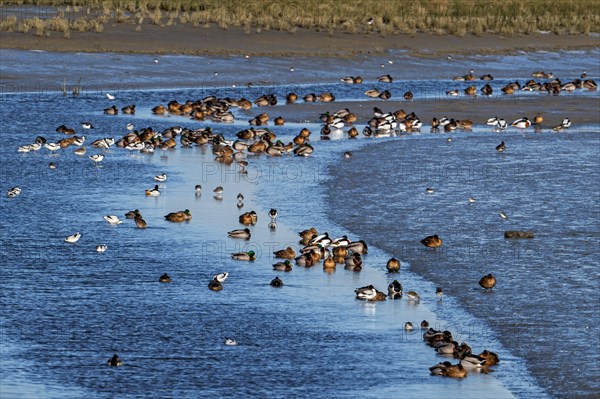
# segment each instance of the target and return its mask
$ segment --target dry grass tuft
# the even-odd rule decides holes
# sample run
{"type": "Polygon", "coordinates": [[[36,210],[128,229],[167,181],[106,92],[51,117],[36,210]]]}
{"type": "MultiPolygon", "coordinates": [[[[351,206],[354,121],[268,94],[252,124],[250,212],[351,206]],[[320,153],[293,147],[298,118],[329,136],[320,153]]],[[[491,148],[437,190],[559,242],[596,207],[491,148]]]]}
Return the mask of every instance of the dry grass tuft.
{"type": "MultiPolygon", "coordinates": [[[[434,34],[452,34],[457,35],[494,33],[508,36],[543,31],[574,34],[587,34],[600,31],[600,8],[597,0],[510,0],[496,1],[452,0],[397,0],[393,1],[357,0],[346,2],[339,0],[288,0],[284,1],[246,0],[241,7],[238,0],[114,0],[110,1],[98,0],[16,0],[12,1],[0,1],[0,6],[5,7],[25,3],[48,7],[51,11],[61,8],[68,13],[76,13],[78,18],[70,21],[71,29],[79,31],[102,31],[102,25],[112,20],[121,23],[133,23],[141,26],[143,22],[158,25],[191,24],[196,27],[218,26],[224,29],[231,27],[241,27],[245,32],[274,30],[292,32],[302,29],[307,29],[331,33],[342,32],[356,34],[372,33],[384,36],[422,32],[434,34]],[[368,19],[373,17],[373,24],[367,24],[368,19]]],[[[10,15],[0,22],[0,30],[34,31],[42,35],[47,31],[65,31],[61,24],[56,30],[37,17],[20,19],[10,15]]]]}

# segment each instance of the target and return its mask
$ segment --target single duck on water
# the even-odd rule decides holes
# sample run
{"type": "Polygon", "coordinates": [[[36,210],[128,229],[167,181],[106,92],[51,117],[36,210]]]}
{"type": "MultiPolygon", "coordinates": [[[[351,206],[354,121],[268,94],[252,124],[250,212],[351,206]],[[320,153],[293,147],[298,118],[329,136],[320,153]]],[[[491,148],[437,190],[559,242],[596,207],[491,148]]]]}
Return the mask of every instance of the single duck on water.
{"type": "Polygon", "coordinates": [[[219,291],[223,290],[223,286],[222,283],[214,279],[210,281],[208,285],[209,290],[214,291],[219,291]]]}
{"type": "Polygon", "coordinates": [[[443,240],[437,236],[439,235],[434,235],[432,236],[428,236],[421,240],[421,244],[427,247],[432,248],[436,248],[441,246],[443,241],[441,241],[443,240]]]}
{"type": "Polygon", "coordinates": [[[191,212],[187,209],[183,211],[173,212],[168,214],[164,216],[167,221],[178,223],[191,220],[192,216],[191,212]]]}
{"type": "Polygon", "coordinates": [[[138,229],[145,229],[147,228],[147,224],[145,220],[139,215],[134,218],[134,221],[138,229]]]}
{"type": "Polygon", "coordinates": [[[278,211],[277,210],[272,208],[269,212],[269,217],[271,220],[271,222],[275,223],[278,215],[278,211]]]}
{"type": "Polygon", "coordinates": [[[147,196],[156,197],[161,195],[161,193],[159,190],[158,184],[157,186],[156,184],[154,188],[145,190],[145,195],[147,196]]]}
{"type": "Polygon", "coordinates": [[[282,280],[278,277],[275,277],[270,283],[271,286],[274,287],[278,288],[283,286],[284,285],[282,280]]]}
{"type": "Polygon", "coordinates": [[[401,267],[400,261],[395,258],[390,258],[392,259],[389,259],[386,265],[387,270],[391,273],[396,273],[400,271],[400,267],[401,267]]]}
{"type": "Polygon", "coordinates": [[[135,210],[127,212],[125,215],[126,219],[134,219],[139,216],[140,218],[141,216],[140,210],[136,209],[135,210]]]}
{"type": "Polygon", "coordinates": [[[500,153],[505,151],[506,149],[506,145],[504,141],[503,141],[498,145],[496,147],[496,151],[500,153]]]}
{"type": "Polygon", "coordinates": [[[482,277],[479,282],[479,285],[486,290],[491,290],[495,287],[496,283],[496,279],[492,274],[488,274],[488,275],[482,277]]]}
{"type": "Polygon", "coordinates": [[[109,366],[116,367],[122,366],[123,362],[122,361],[116,353],[115,355],[114,355],[107,361],[107,365],[109,366]]]}
{"type": "Polygon", "coordinates": [[[286,247],[288,248],[284,249],[273,252],[275,258],[288,259],[294,259],[296,256],[296,254],[292,247],[286,247]]]}
{"type": "Polygon", "coordinates": [[[81,233],[77,232],[73,234],[66,237],[64,241],[68,243],[76,243],[81,237],[81,233]]]}
{"type": "Polygon", "coordinates": [[[213,277],[213,280],[215,280],[221,283],[223,283],[228,278],[229,274],[228,272],[225,272],[218,274],[213,277]]]}
{"type": "Polygon", "coordinates": [[[273,268],[274,270],[288,272],[292,270],[292,266],[290,260],[286,260],[283,262],[279,262],[275,264],[273,264],[273,268]]]}
{"type": "Polygon", "coordinates": [[[388,285],[388,294],[391,299],[401,299],[403,294],[403,291],[401,283],[396,280],[393,281],[393,282],[388,285]]]}
{"type": "Polygon", "coordinates": [[[154,176],[154,180],[158,182],[163,182],[167,180],[167,175],[163,173],[163,174],[158,175],[154,176]]]}
{"type": "Polygon", "coordinates": [[[232,238],[237,238],[249,240],[251,237],[250,229],[246,228],[244,229],[239,229],[233,230],[228,232],[228,236],[232,238]]]}
{"type": "Polygon", "coordinates": [[[248,261],[252,261],[256,260],[256,255],[254,251],[246,251],[248,252],[231,253],[231,258],[235,260],[248,261]]]}
{"type": "Polygon", "coordinates": [[[110,224],[113,225],[117,225],[123,223],[122,220],[120,220],[118,216],[114,215],[107,215],[102,217],[110,224]]]}

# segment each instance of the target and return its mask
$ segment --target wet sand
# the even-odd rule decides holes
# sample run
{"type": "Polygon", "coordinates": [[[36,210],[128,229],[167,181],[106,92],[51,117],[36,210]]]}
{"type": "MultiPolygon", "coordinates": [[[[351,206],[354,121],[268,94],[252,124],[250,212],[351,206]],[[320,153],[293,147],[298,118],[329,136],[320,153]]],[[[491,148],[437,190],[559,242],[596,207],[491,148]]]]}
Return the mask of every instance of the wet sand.
{"type": "Polygon", "coordinates": [[[154,25],[144,25],[142,32],[135,32],[135,24],[106,24],[103,32],[72,32],[69,39],[63,38],[62,34],[55,32],[49,37],[39,37],[30,33],[0,32],[0,48],[9,49],[39,50],[73,52],[105,52],[155,54],[219,55],[244,54],[256,56],[298,56],[347,57],[359,54],[382,54],[390,50],[403,50],[413,56],[431,57],[454,54],[509,54],[518,51],[550,51],[594,48],[600,46],[600,37],[596,34],[586,35],[557,35],[549,33],[540,33],[507,37],[487,34],[479,36],[469,35],[462,37],[450,35],[435,35],[420,33],[413,35],[382,36],[378,34],[353,34],[317,32],[308,30],[299,30],[294,33],[275,31],[267,31],[246,33],[242,28],[223,29],[215,27],[207,28],[178,25],[164,28],[154,25]]]}

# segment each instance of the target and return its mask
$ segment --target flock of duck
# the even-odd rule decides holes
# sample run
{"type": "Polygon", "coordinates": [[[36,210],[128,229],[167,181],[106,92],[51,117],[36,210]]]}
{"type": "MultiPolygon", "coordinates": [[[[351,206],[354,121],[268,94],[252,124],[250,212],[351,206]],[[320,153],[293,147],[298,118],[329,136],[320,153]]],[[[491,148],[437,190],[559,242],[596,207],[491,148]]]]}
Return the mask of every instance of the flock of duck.
{"type": "MultiPolygon", "coordinates": [[[[150,155],[157,149],[164,151],[176,148],[179,142],[181,148],[210,145],[216,161],[227,164],[236,163],[240,174],[247,173],[247,154],[265,154],[271,156],[280,156],[290,153],[305,157],[311,155],[315,149],[309,144],[311,132],[305,127],[286,145],[268,128],[260,128],[272,119],[264,112],[249,120],[250,127],[237,132],[235,140],[228,140],[208,127],[195,129],[173,126],[159,132],[148,126],[137,131],[132,123],[127,123],[125,135],[118,139],[108,137],[95,139],[90,145],[100,151],[114,146],[150,155]]],[[[355,273],[363,269],[363,256],[369,253],[367,243],[361,240],[352,241],[345,235],[334,239],[326,232],[320,234],[312,227],[299,233],[301,248],[297,251],[290,246],[273,252],[274,258],[282,260],[272,265],[274,271],[289,272],[295,267],[310,267],[321,265],[324,271],[331,272],[339,266],[355,273]]],[[[497,355],[487,350],[475,356],[468,344],[455,341],[449,331],[436,331],[424,320],[420,327],[425,330],[422,338],[439,353],[459,359],[458,365],[446,361],[430,367],[431,374],[455,378],[465,378],[468,369],[486,369],[500,362],[497,355]]],[[[209,96],[199,100],[180,103],[175,100],[152,108],[152,114],[187,116],[195,120],[211,119],[216,122],[232,122],[235,118],[231,109],[237,107],[246,111],[254,106],[263,107],[276,105],[279,99],[273,94],[265,94],[251,102],[245,98],[237,99],[209,96]]],[[[384,136],[399,132],[419,131],[424,124],[413,111],[408,113],[401,109],[393,112],[386,112],[374,106],[373,115],[362,130],[364,137],[384,136]]],[[[26,153],[46,148],[53,156],[58,151],[73,146],[75,155],[82,156],[86,154],[86,137],[77,135],[75,129],[62,125],[55,130],[68,136],[51,143],[44,136],[38,136],[33,143],[18,147],[18,152],[26,153]]],[[[326,112],[319,116],[322,126],[320,132],[321,140],[341,131],[351,139],[359,136],[356,114],[345,108],[332,113],[326,112]],[[341,129],[350,126],[346,133],[341,129]]],[[[581,89],[596,90],[595,81],[583,77],[565,84],[557,79],[544,83],[529,81],[522,86],[517,81],[501,88],[506,95],[518,90],[535,90],[553,93],[581,89]]],[[[406,296],[407,300],[418,304],[422,297],[415,291],[404,291],[401,282],[395,280],[388,285],[387,293],[377,290],[372,284],[355,289],[355,299],[369,301],[399,300],[406,296]]],[[[431,132],[462,130],[470,130],[473,126],[472,120],[457,120],[444,116],[431,120],[431,132]]],[[[543,125],[543,116],[539,114],[530,120],[527,116],[516,120],[509,125],[520,130],[543,125]]],[[[166,214],[164,220],[175,223],[189,222],[193,217],[189,209],[166,214]]],[[[211,291],[222,291],[230,273],[224,272],[214,276],[207,285],[211,291]]],[[[318,94],[310,93],[302,97],[305,102],[333,102],[336,98],[331,92],[318,94]]],[[[258,213],[251,211],[239,215],[238,222],[246,227],[258,224],[258,213]]],[[[126,213],[124,218],[133,220],[137,228],[144,229],[148,226],[138,209],[126,213]]],[[[232,230],[227,233],[229,238],[251,240],[251,230],[247,227],[232,230]]],[[[422,238],[421,245],[434,250],[444,244],[438,235],[422,238]]],[[[508,124],[503,118],[493,117],[485,122],[497,131],[507,130],[508,124]]],[[[231,259],[239,261],[256,261],[255,251],[231,253],[231,259]]],[[[368,97],[388,100],[391,96],[389,90],[370,89],[365,92],[368,97]]],[[[497,279],[490,273],[479,280],[479,285],[486,290],[494,289],[497,279]]],[[[400,260],[391,257],[385,267],[390,274],[400,272],[400,260]]],[[[97,168],[105,159],[105,154],[99,152],[88,156],[97,168]]],[[[161,196],[160,186],[156,184],[145,190],[145,195],[151,197],[161,196]]],[[[105,215],[103,220],[112,225],[121,225],[124,221],[115,215],[105,215]]],[[[341,78],[345,84],[362,84],[363,80],[359,75],[341,78]]],[[[277,210],[271,209],[268,214],[270,229],[276,229],[277,210]]],[[[65,242],[73,244],[79,241],[82,233],[78,232],[64,238],[65,242]]],[[[559,131],[571,127],[571,121],[566,117],[554,130],[559,131]]],[[[268,283],[277,289],[284,286],[283,279],[278,276],[268,283]]],[[[455,77],[456,81],[476,81],[472,71],[466,75],[455,77]]],[[[120,109],[123,114],[135,114],[136,105],[126,105],[120,109]]],[[[122,366],[122,361],[116,354],[106,363],[110,366],[122,366]]],[[[288,93],[285,100],[288,104],[296,102],[300,97],[294,93],[288,93]]],[[[10,198],[19,196],[22,191],[18,186],[7,191],[10,198]]],[[[391,83],[394,79],[389,75],[382,75],[376,79],[381,83],[391,83]]],[[[114,105],[104,110],[107,115],[118,115],[119,109],[114,105]]],[[[168,179],[165,173],[153,177],[154,182],[161,183],[168,179]]],[[[284,117],[278,116],[272,120],[277,127],[285,124],[284,117]]],[[[223,187],[218,187],[213,190],[216,199],[222,199],[223,187]]],[[[158,278],[161,283],[171,283],[171,278],[165,273],[158,278]]],[[[480,91],[487,96],[492,94],[491,87],[488,83],[480,91]]],[[[552,75],[537,71],[533,76],[553,79],[552,75]]],[[[237,197],[237,208],[243,207],[244,196],[240,193],[237,197]]],[[[80,124],[83,130],[96,129],[90,122],[80,124]]],[[[443,291],[439,286],[436,291],[437,300],[442,301],[443,291]]],[[[464,90],[466,95],[476,95],[474,86],[464,90]]],[[[108,249],[104,243],[96,247],[96,252],[104,252],[108,249]]],[[[493,81],[492,75],[482,75],[480,81],[493,81]]],[[[499,153],[507,149],[503,142],[495,148],[499,153]]],[[[234,339],[227,338],[224,345],[238,345],[234,339]]],[[[405,100],[413,100],[413,94],[407,91],[403,96],[405,100]]],[[[446,92],[450,96],[458,96],[457,89],[446,92]]],[[[198,184],[194,189],[197,196],[203,191],[198,184]]],[[[415,327],[409,322],[403,327],[410,331],[415,327]]],[[[346,152],[344,157],[350,157],[352,153],[346,152]]]]}

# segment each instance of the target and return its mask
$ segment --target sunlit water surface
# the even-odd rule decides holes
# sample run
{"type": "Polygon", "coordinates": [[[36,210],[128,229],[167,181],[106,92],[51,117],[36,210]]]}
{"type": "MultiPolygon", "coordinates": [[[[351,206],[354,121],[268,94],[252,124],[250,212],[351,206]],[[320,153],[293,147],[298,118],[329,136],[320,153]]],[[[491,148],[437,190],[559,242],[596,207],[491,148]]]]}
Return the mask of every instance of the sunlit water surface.
{"type": "MultiPolygon", "coordinates": [[[[172,99],[201,98],[216,91],[211,89],[165,89],[157,92],[119,91],[118,104],[137,103],[137,116],[103,116],[107,102],[102,92],[90,92],[78,98],[49,93],[3,94],[0,115],[3,143],[0,149],[2,191],[18,185],[24,190],[20,197],[0,199],[3,279],[1,286],[1,397],[198,397],[309,397],[481,397],[540,397],[570,393],[584,397],[598,391],[598,354],[589,354],[585,367],[573,358],[599,337],[594,297],[598,279],[598,125],[561,134],[505,133],[508,150],[500,155],[493,149],[502,137],[483,126],[448,137],[426,133],[391,138],[319,141],[311,158],[249,156],[249,175],[239,175],[236,166],[217,165],[209,148],[180,148],[148,156],[117,148],[99,151],[88,146],[94,138],[122,136],[127,122],[160,130],[178,123],[193,128],[209,125],[229,138],[246,126],[243,121],[225,125],[151,116],[150,107],[172,99]],[[284,273],[272,271],[272,251],[290,245],[298,249],[296,232],[309,227],[367,241],[371,247],[361,274],[339,269],[333,274],[324,273],[321,266],[284,273]],[[406,334],[402,327],[407,320],[417,325],[426,318],[434,327],[451,329],[458,341],[467,341],[477,353],[486,348],[498,353],[502,361],[492,374],[472,373],[463,381],[431,377],[427,367],[445,360],[422,342],[420,331],[406,334]],[[81,158],[67,150],[21,154],[15,149],[40,135],[59,140],[55,127],[64,123],[87,135],[88,154],[81,158]],[[397,277],[407,290],[419,291],[423,299],[418,305],[404,300],[369,303],[354,300],[354,289],[371,283],[381,290],[397,277]],[[226,232],[239,227],[238,214],[251,210],[258,211],[259,219],[248,242],[227,238],[226,232]],[[139,231],[131,221],[111,227],[101,217],[108,214],[120,215],[139,208],[150,228],[139,231]],[[502,232],[511,229],[534,230],[537,238],[530,241],[505,241],[502,232]],[[499,278],[498,288],[491,294],[478,290],[477,279],[491,271],[499,278]],[[144,197],[144,190],[153,186],[152,176],[163,172],[169,175],[158,198],[144,197]],[[163,214],[188,208],[194,216],[188,224],[166,223],[163,214]],[[419,246],[418,240],[435,232],[445,239],[441,250],[431,251],[419,246]],[[210,292],[207,285],[214,273],[231,272],[222,292],[210,292]],[[230,252],[255,249],[259,259],[252,263],[231,261],[230,252]],[[385,262],[394,255],[404,263],[400,275],[386,275],[385,262]],[[266,213],[271,207],[279,209],[278,229],[269,231],[266,213]],[[117,352],[126,364],[117,370],[105,366],[105,361],[117,352]],[[73,246],[63,242],[65,236],[80,230],[81,240],[73,246]],[[102,152],[107,159],[96,168],[87,155],[102,152]],[[286,285],[276,290],[267,284],[278,274],[286,285]],[[82,132],[79,122],[92,120],[98,129],[82,132]],[[213,187],[224,186],[223,200],[212,198],[213,187]],[[438,284],[447,292],[441,303],[433,295],[438,284]],[[172,284],[158,284],[158,277],[166,272],[173,278],[172,284]],[[243,209],[237,209],[235,197],[241,191],[246,197],[243,209]],[[222,342],[231,336],[241,344],[230,348],[222,342]],[[99,243],[109,246],[103,255],[94,251],[99,243]],[[193,194],[196,183],[205,187],[201,196],[193,194]],[[355,155],[346,161],[341,154],[348,149],[355,155]],[[500,209],[510,216],[505,222],[497,216],[500,209]],[[434,187],[434,194],[425,194],[425,187],[434,187]],[[478,202],[469,205],[466,198],[476,197],[478,202]]],[[[292,124],[275,130],[288,143],[303,124],[292,124]]],[[[351,101],[359,98],[347,86],[330,83],[333,90],[351,101]]],[[[272,89],[282,95],[291,88],[282,85],[272,89]]],[[[318,133],[319,125],[309,122],[308,127],[318,133]]],[[[233,91],[251,98],[254,92],[233,91]]]]}

